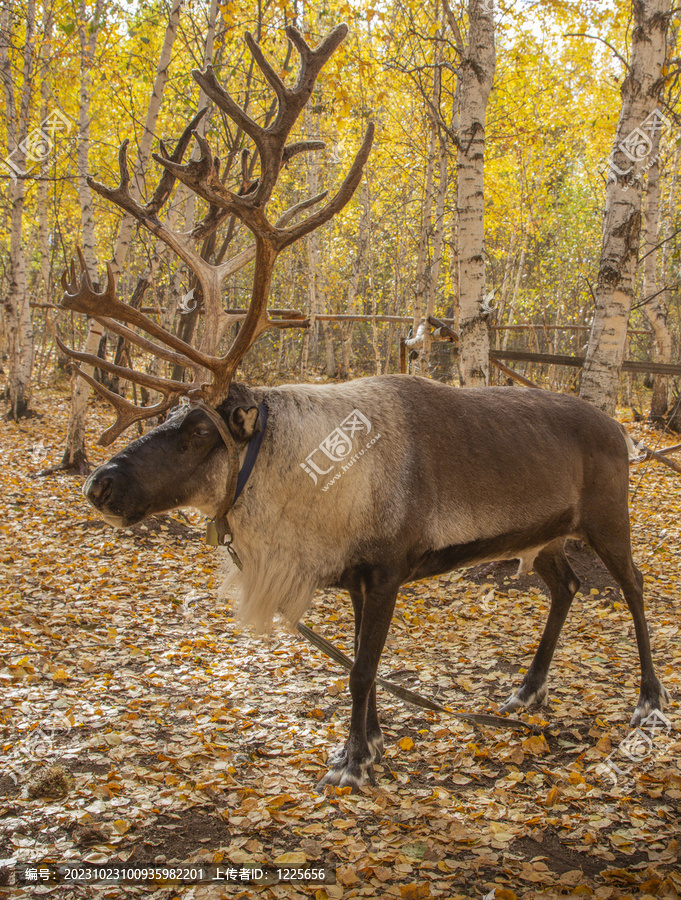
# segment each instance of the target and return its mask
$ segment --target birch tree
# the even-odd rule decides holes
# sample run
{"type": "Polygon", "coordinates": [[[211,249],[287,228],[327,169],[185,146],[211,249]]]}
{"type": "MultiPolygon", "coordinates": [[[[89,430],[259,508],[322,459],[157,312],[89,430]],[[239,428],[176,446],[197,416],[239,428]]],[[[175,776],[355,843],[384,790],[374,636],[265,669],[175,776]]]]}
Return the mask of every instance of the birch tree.
{"type": "Polygon", "coordinates": [[[496,63],[495,36],[492,4],[487,0],[468,0],[468,42],[466,46],[447,0],[443,0],[449,23],[454,35],[459,55],[456,96],[458,100],[456,145],[457,149],[457,215],[459,295],[458,328],[460,338],[458,359],[461,384],[467,387],[483,387],[489,383],[489,326],[482,309],[485,293],[484,221],[484,180],[485,120],[489,95],[493,84],[496,63]]]}
{"type": "MultiPolygon", "coordinates": [[[[648,172],[646,197],[644,209],[645,237],[643,248],[643,298],[641,302],[653,331],[656,352],[655,361],[662,363],[672,363],[672,339],[667,320],[667,312],[664,302],[664,289],[658,289],[658,256],[663,256],[658,247],[659,237],[660,197],[659,182],[660,178],[659,151],[660,135],[658,131],[654,137],[651,155],[654,161],[648,172]]],[[[654,374],[650,413],[650,419],[655,422],[661,422],[668,408],[669,375],[654,374]]]]}
{"type": "MultiPolygon", "coordinates": [[[[14,174],[9,184],[10,219],[9,288],[6,305],[7,337],[9,348],[9,418],[16,419],[29,415],[30,385],[34,353],[34,336],[27,287],[26,266],[22,237],[26,184],[24,176],[14,174]]],[[[35,47],[35,0],[27,0],[25,18],[22,23],[10,4],[3,4],[0,10],[0,63],[7,128],[7,155],[12,157],[19,172],[26,172],[27,158],[33,148],[39,154],[40,150],[28,143],[30,108],[34,79],[35,47]],[[18,44],[22,37],[23,41],[21,60],[21,85],[15,90],[12,53],[15,40],[18,44]],[[24,36],[18,36],[22,28],[24,36]]]]}
{"type": "MultiPolygon", "coordinates": [[[[96,290],[100,287],[97,272],[97,258],[95,248],[95,230],[92,195],[87,179],[89,168],[92,73],[94,68],[96,48],[104,7],[104,0],[96,0],[93,19],[89,25],[85,0],[80,0],[79,14],[80,68],[79,111],[79,139],[77,149],[77,181],[81,220],[82,250],[96,290]]],[[[85,475],[89,472],[85,446],[85,428],[88,398],[91,390],[86,380],[74,374],[72,381],[72,391],[66,443],[59,469],[85,475]]],[[[93,319],[89,319],[87,336],[84,349],[87,353],[96,354],[103,334],[103,327],[93,319]]],[[[83,363],[83,370],[89,375],[93,375],[93,367],[83,363]]]]}
{"type": "Polygon", "coordinates": [[[430,285],[432,273],[429,263],[429,245],[432,229],[432,211],[435,192],[435,168],[438,145],[438,122],[433,110],[439,98],[439,69],[436,61],[433,82],[433,90],[430,99],[429,133],[426,166],[424,196],[415,275],[413,337],[407,341],[407,346],[415,349],[419,356],[413,359],[412,372],[427,374],[430,351],[431,337],[426,318],[435,311],[429,308],[429,301],[434,292],[430,285]]]}
{"type": "Polygon", "coordinates": [[[641,175],[649,161],[653,135],[664,125],[657,105],[663,83],[662,70],[666,55],[666,38],[671,0],[632,0],[633,21],[631,58],[621,90],[622,104],[613,150],[609,158],[601,255],[595,296],[596,306],[581,382],[580,396],[613,416],[616,407],[620,372],[625,353],[628,323],[634,295],[634,282],[641,228],[641,175]]]}

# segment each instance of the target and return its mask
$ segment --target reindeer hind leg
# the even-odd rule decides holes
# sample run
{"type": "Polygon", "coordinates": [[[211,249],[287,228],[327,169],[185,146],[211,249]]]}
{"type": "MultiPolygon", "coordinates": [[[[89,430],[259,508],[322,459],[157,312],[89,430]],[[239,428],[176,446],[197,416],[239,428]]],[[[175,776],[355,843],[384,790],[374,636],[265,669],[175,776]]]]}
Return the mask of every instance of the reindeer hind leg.
{"type": "Polygon", "coordinates": [[[671,699],[670,694],[656,676],[652,656],[649,633],[645,615],[643,596],[643,575],[635,565],[632,557],[627,516],[626,528],[612,529],[596,528],[588,535],[591,545],[621,588],[626,602],[633,619],[639,656],[641,672],[640,693],[636,708],[631,720],[631,725],[637,725],[655,710],[662,711],[671,699]]]}
{"type": "Polygon", "coordinates": [[[547,680],[550,666],[561,631],[580,583],[570,565],[564,551],[564,539],[560,538],[543,548],[534,560],[534,568],[549,588],[550,596],[550,608],[546,624],[538,647],[532,662],[520,686],[499,710],[506,713],[519,707],[540,706],[546,702],[548,691],[547,680]]]}

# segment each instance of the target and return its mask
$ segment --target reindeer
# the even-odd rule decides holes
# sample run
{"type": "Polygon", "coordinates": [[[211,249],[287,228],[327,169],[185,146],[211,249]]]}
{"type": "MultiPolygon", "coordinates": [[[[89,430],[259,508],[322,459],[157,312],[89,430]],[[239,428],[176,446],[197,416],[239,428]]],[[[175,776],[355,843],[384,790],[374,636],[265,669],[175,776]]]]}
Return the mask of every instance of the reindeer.
{"type": "Polygon", "coordinates": [[[277,615],[296,623],[321,588],[339,587],[349,591],[355,615],[355,657],[349,680],[352,708],[348,738],[320,783],[357,787],[374,780],[373,763],[382,757],[383,740],[376,707],[375,677],[401,585],[482,561],[519,558],[521,572],[533,566],[550,590],[549,617],[530,668],[501,711],[545,703],[550,662],[579,583],[563,551],[568,536],[589,542],[622,589],[634,621],[642,674],[634,724],[670,700],[655,674],[643,605],[642,576],[632,560],[628,508],[628,438],[619,423],[576,398],[520,388],[458,389],[417,377],[390,375],[325,386],[248,387],[232,379],[246,351],[266,329],[307,325],[291,311],[268,314],[267,304],[273,267],[280,251],[329,220],[348,202],[361,178],[374,135],[371,124],[348,174],[333,198],[320,195],[296,205],[273,225],[265,213],[281,168],[294,154],[320,148],[319,142],[285,142],[311,94],[318,73],[348,32],[341,24],[314,51],[293,26],[286,33],[301,57],[296,87],[286,87],[249,34],[245,41],[277,98],[277,113],[268,128],[255,123],[218,83],[210,67],[192,74],[205,92],[256,144],[260,169],[257,179],[248,178],[247,156],[242,159],[242,189],[229,190],[206,141],[195,130],[205,111],[197,113],[171,155],[163,143],[155,158],[165,171],[150,201],[142,206],[130,195],[125,142],[119,154],[120,184],[114,190],[89,179],[94,190],[126,211],[167,244],[196,273],[205,310],[205,329],[199,350],[170,333],[117,297],[110,266],[105,289],[95,292],[81,254],[82,278],[77,278],[74,262],[63,277],[63,308],[87,314],[143,350],[193,373],[189,382],[141,373],[59,345],[76,361],[98,367],[161,393],[162,401],[140,409],[77,370],[117,411],[116,421],[99,439],[106,446],[134,422],[165,414],[165,421],[134,441],[93,472],[84,485],[84,495],[110,525],[123,529],[150,515],[182,507],[198,507],[209,519],[210,540],[228,552],[227,590],[237,599],[241,620],[267,630],[277,615]],[[221,308],[221,283],[252,250],[213,266],[193,248],[230,215],[247,225],[255,239],[255,265],[250,305],[229,351],[219,355],[220,339],[232,321],[221,308]],[[187,234],[176,233],[158,218],[177,178],[208,203],[207,215],[187,234]],[[200,158],[181,162],[193,133],[199,144],[200,158]],[[296,217],[325,200],[324,205],[299,222],[296,217]]]}

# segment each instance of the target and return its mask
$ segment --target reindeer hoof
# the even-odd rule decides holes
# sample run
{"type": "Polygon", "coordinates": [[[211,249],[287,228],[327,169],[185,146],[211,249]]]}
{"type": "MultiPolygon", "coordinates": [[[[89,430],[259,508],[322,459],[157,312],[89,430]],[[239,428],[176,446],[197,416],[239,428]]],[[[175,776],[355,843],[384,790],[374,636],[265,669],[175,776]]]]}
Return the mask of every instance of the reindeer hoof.
{"type": "Polygon", "coordinates": [[[669,721],[662,715],[662,711],[671,701],[671,696],[668,690],[660,683],[658,679],[655,679],[655,683],[650,686],[642,687],[636,709],[632,717],[631,722],[631,726],[638,726],[654,713],[658,712],[659,724],[662,725],[669,721]]]}
{"type": "Polygon", "coordinates": [[[519,688],[515,691],[500,709],[499,713],[506,713],[521,707],[542,706],[546,703],[548,695],[548,686],[545,680],[541,685],[533,689],[530,685],[523,682],[519,688]]]}
{"type": "Polygon", "coordinates": [[[355,792],[368,783],[375,785],[375,777],[371,758],[361,762],[349,760],[344,746],[342,758],[338,755],[330,756],[331,767],[327,773],[317,784],[317,790],[321,791],[327,785],[342,787],[350,786],[355,792]]]}

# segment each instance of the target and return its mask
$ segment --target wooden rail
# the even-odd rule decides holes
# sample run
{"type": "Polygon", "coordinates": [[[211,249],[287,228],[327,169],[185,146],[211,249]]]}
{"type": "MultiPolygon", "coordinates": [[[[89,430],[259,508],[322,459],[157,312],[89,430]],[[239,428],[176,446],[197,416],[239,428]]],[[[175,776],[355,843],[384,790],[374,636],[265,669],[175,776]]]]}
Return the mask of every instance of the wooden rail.
{"type": "MultiPolygon", "coordinates": [[[[491,349],[490,354],[490,359],[531,362],[577,367],[583,367],[586,357],[578,357],[550,354],[534,353],[522,351],[506,351],[491,349]]],[[[667,374],[681,376],[681,365],[634,361],[625,360],[622,365],[621,371],[643,374],[649,373],[658,374],[667,374]]]]}

